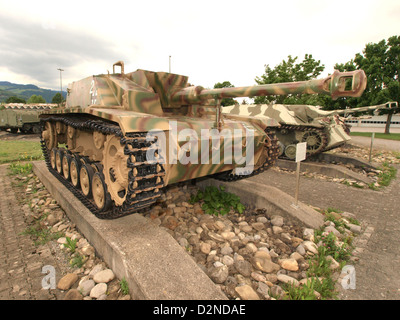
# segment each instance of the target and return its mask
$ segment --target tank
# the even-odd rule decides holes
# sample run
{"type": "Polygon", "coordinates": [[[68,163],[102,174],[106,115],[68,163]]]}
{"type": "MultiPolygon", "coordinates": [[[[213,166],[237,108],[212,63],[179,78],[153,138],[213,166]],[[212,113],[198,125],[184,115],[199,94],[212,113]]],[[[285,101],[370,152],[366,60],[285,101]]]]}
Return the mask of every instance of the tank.
{"type": "Polygon", "coordinates": [[[37,134],[41,132],[39,113],[44,110],[52,108],[57,106],[57,104],[26,104],[10,103],[12,104],[7,104],[0,108],[0,130],[4,131],[8,129],[13,133],[17,133],[19,129],[23,133],[33,133],[37,134]]]}
{"type": "Polygon", "coordinates": [[[320,106],[304,105],[285,105],[281,104],[257,105],[237,105],[225,107],[222,112],[225,114],[239,114],[244,116],[265,118],[272,118],[279,122],[281,126],[276,131],[279,148],[279,157],[287,159],[294,160],[296,156],[296,144],[300,142],[307,142],[307,157],[308,157],[339,147],[347,142],[351,140],[350,133],[350,128],[345,122],[347,117],[343,116],[361,112],[373,111],[377,111],[381,109],[388,109],[397,107],[397,102],[388,102],[379,105],[329,111],[323,111],[320,106]]]}
{"type": "Polygon", "coordinates": [[[260,173],[274,165],[278,155],[278,142],[274,131],[280,126],[277,121],[268,117],[252,117],[230,114],[223,114],[220,99],[227,97],[247,97],[272,94],[307,93],[319,93],[330,94],[334,97],[361,94],[365,87],[365,74],[361,71],[346,73],[336,72],[329,78],[302,82],[232,88],[211,89],[190,85],[187,76],[163,72],[156,72],[139,69],[125,74],[123,61],[113,64],[113,73],[94,75],[68,85],[66,106],[43,112],[40,116],[42,125],[42,147],[45,160],[50,171],[63,183],[99,218],[115,218],[147,208],[159,199],[163,188],[169,185],[201,177],[212,176],[222,180],[233,181],[260,173]],[[345,90],[344,83],[350,78],[354,84],[351,90],[345,90]]]}

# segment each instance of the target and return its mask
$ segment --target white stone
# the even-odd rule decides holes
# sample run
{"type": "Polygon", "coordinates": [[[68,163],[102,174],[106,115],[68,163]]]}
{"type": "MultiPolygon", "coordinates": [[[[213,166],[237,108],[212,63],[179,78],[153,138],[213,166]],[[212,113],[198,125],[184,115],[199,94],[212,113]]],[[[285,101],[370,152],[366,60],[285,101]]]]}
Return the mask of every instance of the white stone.
{"type": "Polygon", "coordinates": [[[84,296],[88,296],[96,284],[95,283],[93,280],[85,280],[79,284],[78,288],[77,288],[80,293],[84,296]]]}
{"type": "Polygon", "coordinates": [[[93,287],[90,292],[90,297],[93,298],[97,299],[98,298],[104,294],[106,294],[107,290],[107,284],[105,283],[99,283],[93,287]]]}
{"type": "Polygon", "coordinates": [[[311,241],[304,241],[302,244],[303,247],[308,251],[314,254],[317,254],[318,252],[317,247],[315,243],[311,241]]]}
{"type": "Polygon", "coordinates": [[[97,283],[107,283],[111,281],[115,278],[115,276],[114,272],[110,269],[106,269],[98,272],[93,276],[93,280],[97,283]]]}

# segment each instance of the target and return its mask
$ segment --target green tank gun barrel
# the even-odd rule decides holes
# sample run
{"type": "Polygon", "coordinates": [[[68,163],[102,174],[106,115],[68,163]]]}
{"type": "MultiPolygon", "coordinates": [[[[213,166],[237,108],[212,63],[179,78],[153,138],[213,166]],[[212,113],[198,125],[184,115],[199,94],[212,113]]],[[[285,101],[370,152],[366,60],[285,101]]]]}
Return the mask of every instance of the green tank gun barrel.
{"type": "Polygon", "coordinates": [[[176,92],[171,95],[170,102],[172,106],[178,107],[182,105],[201,104],[210,99],[234,98],[275,95],[302,94],[330,94],[335,101],[339,97],[360,97],[366,86],[366,76],[363,70],[358,70],[350,72],[340,72],[335,69],[334,73],[326,78],[306,81],[283,83],[269,84],[254,86],[213,89],[205,89],[200,86],[194,86],[183,89],[176,92]],[[351,89],[348,89],[351,85],[351,89]]]}

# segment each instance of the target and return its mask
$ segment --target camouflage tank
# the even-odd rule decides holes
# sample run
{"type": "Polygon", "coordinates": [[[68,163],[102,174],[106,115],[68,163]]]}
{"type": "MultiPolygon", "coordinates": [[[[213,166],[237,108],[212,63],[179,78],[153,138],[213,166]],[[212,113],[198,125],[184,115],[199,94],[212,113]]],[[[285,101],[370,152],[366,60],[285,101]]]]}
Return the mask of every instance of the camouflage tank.
{"type": "Polygon", "coordinates": [[[19,129],[23,133],[33,133],[37,134],[41,132],[39,114],[41,111],[49,109],[57,106],[57,104],[26,104],[10,103],[12,104],[7,104],[0,108],[0,130],[4,131],[8,129],[13,133],[17,133],[19,129]]]}
{"type": "Polygon", "coordinates": [[[156,202],[165,186],[192,179],[211,175],[220,179],[232,181],[260,173],[274,164],[278,156],[278,146],[274,130],[280,126],[274,119],[222,114],[220,99],[227,97],[250,97],[260,95],[300,93],[330,93],[333,97],[359,94],[364,90],[365,74],[361,71],[341,74],[337,72],[325,79],[293,83],[233,88],[209,89],[188,84],[188,77],[171,73],[140,70],[125,74],[123,61],[113,64],[113,73],[95,75],[73,83],[68,86],[66,105],[41,114],[42,126],[42,148],[49,170],[61,181],[99,218],[116,218],[145,208],[156,202]],[[343,84],[349,78],[353,79],[354,90],[346,91],[343,84]],[[115,73],[115,67],[121,67],[121,73],[115,73]]]}
{"type": "Polygon", "coordinates": [[[361,112],[374,111],[393,108],[396,103],[389,102],[380,105],[329,111],[325,111],[318,107],[310,105],[284,105],[280,104],[260,105],[240,105],[224,107],[223,114],[239,114],[243,116],[272,118],[278,121],[281,125],[276,131],[276,135],[279,141],[279,157],[294,160],[296,155],[296,144],[300,142],[307,142],[307,157],[309,157],[341,146],[350,140],[350,128],[346,123],[346,117],[340,116],[361,112]]]}

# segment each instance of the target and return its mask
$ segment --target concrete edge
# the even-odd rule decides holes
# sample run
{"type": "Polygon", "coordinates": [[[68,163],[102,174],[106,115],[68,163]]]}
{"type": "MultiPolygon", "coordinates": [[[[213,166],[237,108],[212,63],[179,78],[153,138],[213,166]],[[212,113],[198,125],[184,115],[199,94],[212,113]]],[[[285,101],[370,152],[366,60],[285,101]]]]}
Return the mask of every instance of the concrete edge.
{"type": "Polygon", "coordinates": [[[317,158],[324,161],[331,162],[335,161],[336,162],[346,164],[352,164],[356,167],[363,168],[378,169],[376,163],[370,163],[366,161],[345,155],[346,154],[332,153],[326,153],[324,152],[317,155],[317,158]]]}
{"type": "Polygon", "coordinates": [[[266,208],[268,212],[273,212],[273,213],[292,220],[293,219],[302,226],[310,227],[316,229],[320,228],[324,222],[323,215],[303,203],[299,202],[297,207],[294,206],[295,200],[293,197],[274,187],[265,185],[246,179],[233,182],[226,182],[213,179],[204,179],[196,181],[196,185],[202,188],[209,186],[224,186],[226,191],[238,195],[240,198],[242,203],[259,208],[266,208]]]}
{"type": "Polygon", "coordinates": [[[128,283],[132,298],[136,300],[226,300],[227,298],[224,294],[201,269],[168,232],[155,225],[149,220],[138,214],[134,214],[112,220],[101,220],[96,217],[59,181],[50,173],[43,161],[34,161],[33,166],[33,171],[56,200],[79,230],[91,244],[99,255],[109,266],[119,279],[125,278],[128,283]]]}
{"type": "MultiPolygon", "coordinates": [[[[342,178],[354,180],[368,184],[372,182],[372,179],[368,178],[349,169],[331,164],[313,163],[306,162],[302,162],[300,168],[300,172],[312,172],[322,174],[334,178],[342,178]]],[[[278,167],[286,169],[296,171],[296,162],[288,160],[278,159],[277,164],[278,167]]]]}

